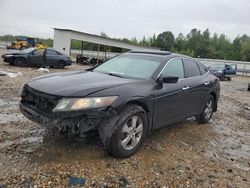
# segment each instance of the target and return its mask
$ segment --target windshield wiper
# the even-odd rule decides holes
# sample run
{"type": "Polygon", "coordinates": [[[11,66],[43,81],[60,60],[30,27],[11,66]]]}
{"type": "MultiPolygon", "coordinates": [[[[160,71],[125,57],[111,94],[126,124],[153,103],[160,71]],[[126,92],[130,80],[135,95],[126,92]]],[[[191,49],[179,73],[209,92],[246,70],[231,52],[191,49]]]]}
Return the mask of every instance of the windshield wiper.
{"type": "Polygon", "coordinates": [[[109,72],[108,75],[119,77],[124,78],[126,77],[122,75],[122,74],[114,72],[109,72]]]}

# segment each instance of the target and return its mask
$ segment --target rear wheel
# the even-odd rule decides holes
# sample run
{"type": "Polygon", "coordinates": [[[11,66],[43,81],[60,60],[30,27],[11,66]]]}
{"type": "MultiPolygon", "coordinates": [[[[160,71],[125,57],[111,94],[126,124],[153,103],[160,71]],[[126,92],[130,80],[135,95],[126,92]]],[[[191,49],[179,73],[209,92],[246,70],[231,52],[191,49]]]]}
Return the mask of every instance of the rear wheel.
{"type": "Polygon", "coordinates": [[[21,66],[22,67],[27,65],[27,63],[25,59],[23,58],[16,58],[14,61],[14,65],[21,66]]]}
{"type": "Polygon", "coordinates": [[[124,158],[129,157],[136,153],[143,141],[146,136],[147,122],[146,114],[144,110],[140,106],[136,105],[130,105],[125,108],[120,114],[120,119],[117,124],[117,128],[114,132],[111,138],[109,153],[116,157],[120,158],[124,158]]]}
{"type": "Polygon", "coordinates": [[[220,77],[220,81],[223,81],[225,79],[225,75],[224,74],[220,77]]]}
{"type": "Polygon", "coordinates": [[[65,62],[64,61],[60,61],[59,60],[58,65],[57,67],[61,69],[63,69],[65,66],[65,62]]]}
{"type": "Polygon", "coordinates": [[[210,95],[204,108],[203,109],[202,113],[197,116],[197,119],[199,123],[207,123],[211,118],[214,111],[214,106],[215,100],[213,96],[211,95],[210,95]]]}

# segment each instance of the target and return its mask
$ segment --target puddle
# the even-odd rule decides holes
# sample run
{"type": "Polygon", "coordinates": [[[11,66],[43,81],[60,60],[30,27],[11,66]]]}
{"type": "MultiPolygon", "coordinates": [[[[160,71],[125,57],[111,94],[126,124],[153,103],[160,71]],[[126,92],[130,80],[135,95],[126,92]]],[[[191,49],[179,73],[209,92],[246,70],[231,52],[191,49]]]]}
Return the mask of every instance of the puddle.
{"type": "Polygon", "coordinates": [[[242,130],[238,130],[240,129],[234,130],[231,125],[226,125],[222,123],[217,124],[219,125],[214,126],[214,129],[220,136],[214,140],[210,141],[211,146],[210,150],[206,151],[208,156],[221,161],[227,162],[231,165],[235,167],[246,171],[250,169],[249,161],[250,157],[250,149],[249,145],[250,141],[250,134],[248,131],[242,130]]]}

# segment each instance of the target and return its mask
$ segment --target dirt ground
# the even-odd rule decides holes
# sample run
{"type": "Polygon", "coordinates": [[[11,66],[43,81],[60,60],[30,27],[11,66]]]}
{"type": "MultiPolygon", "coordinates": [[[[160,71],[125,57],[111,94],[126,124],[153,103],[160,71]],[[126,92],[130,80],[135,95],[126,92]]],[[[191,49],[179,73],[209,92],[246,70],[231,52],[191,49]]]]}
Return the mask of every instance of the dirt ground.
{"type": "MultiPolygon", "coordinates": [[[[18,106],[20,89],[29,79],[46,73],[37,72],[37,68],[22,68],[6,65],[0,59],[0,70],[11,72],[22,72],[20,76],[13,78],[6,76],[0,76],[0,187],[71,187],[71,185],[85,185],[85,187],[228,187],[250,187],[250,94],[247,90],[247,83],[250,82],[250,77],[237,77],[230,81],[221,81],[221,95],[218,110],[208,124],[200,124],[190,121],[184,122],[154,131],[147,139],[137,154],[127,159],[116,159],[108,155],[98,141],[78,141],[68,137],[51,137],[49,132],[42,127],[28,120],[20,113],[18,106]]],[[[48,69],[52,72],[65,71],[84,69],[84,66],[74,65],[63,70],[57,69],[48,69]]]]}

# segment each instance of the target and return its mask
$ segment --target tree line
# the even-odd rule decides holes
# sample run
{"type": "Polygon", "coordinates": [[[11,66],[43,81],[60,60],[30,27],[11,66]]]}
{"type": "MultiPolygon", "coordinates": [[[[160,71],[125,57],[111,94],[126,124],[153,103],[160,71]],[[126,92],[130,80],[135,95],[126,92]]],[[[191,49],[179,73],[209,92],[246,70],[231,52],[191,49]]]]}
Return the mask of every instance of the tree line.
{"type": "MultiPolygon", "coordinates": [[[[157,48],[187,55],[194,57],[206,58],[215,59],[222,59],[242,61],[250,61],[250,37],[245,34],[241,36],[238,36],[231,41],[224,33],[219,35],[216,33],[211,34],[209,30],[202,31],[197,29],[193,29],[186,35],[180,33],[176,38],[171,31],[166,31],[161,33],[157,35],[155,34],[150,37],[144,37],[139,40],[135,37],[129,39],[125,38],[119,39],[114,39],[136,45],[148,47],[153,47],[157,48]]],[[[81,49],[82,45],[84,50],[98,50],[98,45],[91,43],[72,40],[71,45],[71,49],[81,49]]],[[[102,51],[113,52],[125,52],[127,49],[122,49],[115,47],[99,45],[99,49],[102,51]]],[[[0,40],[5,41],[11,41],[16,40],[18,36],[4,35],[5,36],[0,36],[0,40]]],[[[39,41],[51,47],[53,43],[53,39],[47,39],[35,38],[39,41]]],[[[103,32],[101,32],[100,36],[110,38],[103,32]]]]}

